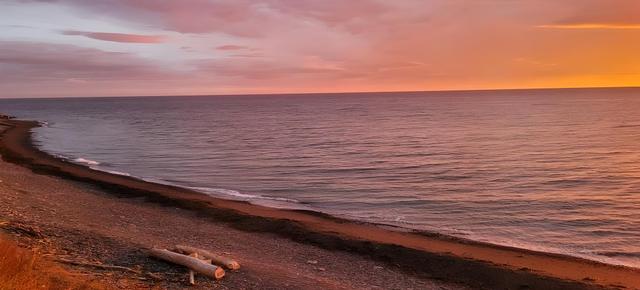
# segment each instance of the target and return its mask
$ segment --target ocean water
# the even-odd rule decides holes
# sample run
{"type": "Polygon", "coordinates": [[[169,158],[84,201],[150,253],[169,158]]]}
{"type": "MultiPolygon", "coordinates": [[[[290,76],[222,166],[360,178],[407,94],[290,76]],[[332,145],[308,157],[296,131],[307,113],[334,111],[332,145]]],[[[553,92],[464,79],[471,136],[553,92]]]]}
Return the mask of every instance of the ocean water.
{"type": "Polygon", "coordinates": [[[36,145],[46,151],[93,168],[191,188],[219,197],[242,200],[273,207],[310,209],[352,219],[438,232],[475,240],[582,257],[609,263],[640,267],[640,89],[594,89],[586,90],[480,91],[476,92],[327,94],[305,95],[97,98],[0,100],[0,112],[45,122],[34,133],[36,145]]]}

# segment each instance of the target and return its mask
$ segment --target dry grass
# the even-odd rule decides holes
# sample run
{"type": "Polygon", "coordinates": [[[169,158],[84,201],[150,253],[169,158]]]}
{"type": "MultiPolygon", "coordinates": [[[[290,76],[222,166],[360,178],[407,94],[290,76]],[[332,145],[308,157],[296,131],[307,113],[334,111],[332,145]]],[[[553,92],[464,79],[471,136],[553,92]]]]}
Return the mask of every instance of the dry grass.
{"type": "Polygon", "coordinates": [[[20,248],[4,237],[0,236],[0,290],[47,289],[105,289],[105,287],[96,282],[87,281],[64,270],[43,259],[39,259],[29,251],[20,248]]]}

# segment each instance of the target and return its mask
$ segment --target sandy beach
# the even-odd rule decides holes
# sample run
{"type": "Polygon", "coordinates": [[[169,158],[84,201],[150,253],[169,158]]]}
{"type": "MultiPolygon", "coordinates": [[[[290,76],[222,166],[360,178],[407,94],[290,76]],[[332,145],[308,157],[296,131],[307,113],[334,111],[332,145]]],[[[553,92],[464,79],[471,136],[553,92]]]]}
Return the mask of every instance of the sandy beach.
{"type": "Polygon", "coordinates": [[[181,188],[151,183],[128,177],[93,170],[55,158],[40,151],[31,144],[30,130],[37,122],[2,120],[0,124],[2,135],[0,150],[4,161],[0,162],[0,213],[3,231],[17,239],[22,246],[35,249],[53,259],[83,260],[136,268],[157,278],[120,271],[107,271],[67,265],[73,270],[86,274],[93,279],[109,280],[120,288],[142,288],[158,285],[163,288],[179,289],[186,286],[186,273],[180,268],[149,258],[144,249],[151,246],[171,247],[176,244],[187,244],[227,254],[239,260],[244,267],[216,283],[204,278],[198,279],[198,287],[211,287],[225,289],[375,289],[590,289],[613,288],[638,289],[640,282],[640,270],[604,264],[577,258],[486,244],[429,233],[396,231],[370,224],[352,222],[313,212],[271,209],[242,202],[217,199],[181,188]]]}

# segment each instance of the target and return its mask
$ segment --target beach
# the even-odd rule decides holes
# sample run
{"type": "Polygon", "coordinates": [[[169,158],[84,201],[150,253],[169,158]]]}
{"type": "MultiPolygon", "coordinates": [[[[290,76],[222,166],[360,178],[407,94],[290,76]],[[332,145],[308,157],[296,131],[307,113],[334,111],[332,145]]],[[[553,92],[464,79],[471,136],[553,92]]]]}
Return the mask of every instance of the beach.
{"type": "Polygon", "coordinates": [[[111,174],[64,161],[40,151],[31,144],[30,131],[38,122],[3,120],[0,126],[2,132],[0,174],[0,212],[4,220],[3,230],[16,237],[25,246],[38,249],[53,258],[96,260],[102,263],[140,268],[161,278],[156,279],[115,271],[98,271],[80,267],[75,268],[99,279],[111,279],[123,288],[157,285],[168,288],[181,288],[185,286],[185,271],[149,258],[144,249],[153,246],[170,247],[176,244],[186,244],[225,253],[239,260],[243,267],[239,272],[232,272],[219,282],[212,282],[202,278],[198,279],[199,287],[297,289],[475,289],[582,289],[619,288],[636,289],[640,283],[640,270],[610,265],[578,258],[482,243],[433,233],[404,231],[361,222],[350,221],[315,212],[269,208],[242,202],[215,198],[182,188],[148,182],[125,176],[111,174]]]}

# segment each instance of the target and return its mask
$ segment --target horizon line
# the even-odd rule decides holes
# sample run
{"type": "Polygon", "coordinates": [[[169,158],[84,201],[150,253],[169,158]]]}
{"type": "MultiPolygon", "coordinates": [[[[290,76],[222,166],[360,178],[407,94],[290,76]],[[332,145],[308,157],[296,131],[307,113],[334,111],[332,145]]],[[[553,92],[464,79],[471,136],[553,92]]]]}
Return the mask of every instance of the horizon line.
{"type": "Polygon", "coordinates": [[[46,97],[0,97],[0,100],[21,99],[50,99],[79,98],[130,98],[163,97],[221,97],[244,96],[273,96],[277,95],[284,96],[309,95],[322,95],[329,94],[333,95],[346,94],[363,94],[372,93],[380,94],[403,93],[429,93],[460,92],[460,93],[469,92],[511,91],[560,90],[619,89],[640,89],[640,85],[635,86],[605,86],[583,87],[541,87],[519,88],[506,88],[484,89],[452,89],[430,90],[408,90],[386,91],[351,91],[329,92],[304,92],[262,93],[254,93],[208,94],[192,94],[140,95],[114,95],[92,96],[68,96],[46,97]]]}

